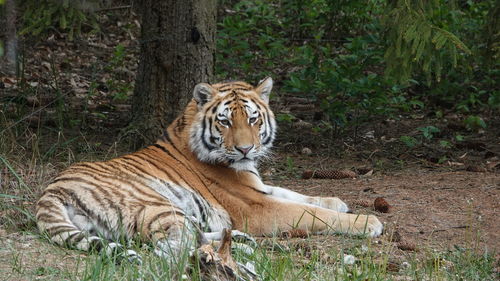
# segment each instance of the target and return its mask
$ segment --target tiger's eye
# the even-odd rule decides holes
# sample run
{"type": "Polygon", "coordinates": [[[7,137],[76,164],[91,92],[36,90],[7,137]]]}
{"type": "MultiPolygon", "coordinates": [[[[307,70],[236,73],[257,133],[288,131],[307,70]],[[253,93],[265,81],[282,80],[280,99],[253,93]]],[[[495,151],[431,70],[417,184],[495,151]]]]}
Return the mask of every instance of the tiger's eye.
{"type": "Polygon", "coordinates": [[[219,123],[224,126],[228,127],[230,126],[230,122],[226,119],[222,119],[224,120],[219,120],[219,123]]]}
{"type": "Polygon", "coordinates": [[[255,117],[253,117],[249,119],[249,123],[252,124],[256,122],[257,120],[257,118],[255,117]]]}

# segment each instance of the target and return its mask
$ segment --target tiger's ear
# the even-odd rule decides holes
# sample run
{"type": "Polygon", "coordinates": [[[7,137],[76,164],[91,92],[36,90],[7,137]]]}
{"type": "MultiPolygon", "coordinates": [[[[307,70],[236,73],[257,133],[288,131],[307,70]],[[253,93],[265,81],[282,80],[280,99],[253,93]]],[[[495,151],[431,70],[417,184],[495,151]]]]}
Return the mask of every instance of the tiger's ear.
{"type": "Polygon", "coordinates": [[[214,90],[209,84],[205,83],[201,83],[196,85],[193,91],[193,97],[196,101],[197,102],[199,107],[203,106],[206,103],[211,100],[213,96],[214,90]]]}
{"type": "Polygon", "coordinates": [[[269,102],[269,96],[271,92],[273,84],[273,81],[271,77],[267,77],[259,82],[258,86],[256,88],[256,92],[260,94],[262,99],[267,103],[269,102]]]}

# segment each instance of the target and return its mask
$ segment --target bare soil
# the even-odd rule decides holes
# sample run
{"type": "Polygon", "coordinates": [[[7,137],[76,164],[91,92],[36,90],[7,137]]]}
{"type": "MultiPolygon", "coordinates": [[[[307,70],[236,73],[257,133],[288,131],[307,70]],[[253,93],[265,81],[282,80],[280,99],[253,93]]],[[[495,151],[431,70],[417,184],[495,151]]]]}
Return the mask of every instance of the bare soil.
{"type": "Polygon", "coordinates": [[[389,175],[376,173],[370,177],[352,179],[330,180],[313,179],[309,180],[298,179],[274,180],[273,184],[280,185],[305,194],[317,196],[336,196],[347,202],[354,213],[372,213],[379,217],[386,225],[386,230],[385,234],[390,236],[393,231],[397,231],[404,241],[423,247],[445,249],[455,246],[465,247],[476,246],[480,249],[496,252],[500,249],[500,221],[498,214],[500,203],[500,175],[496,173],[482,173],[463,171],[442,172],[419,169],[411,169],[389,175]],[[373,206],[365,207],[358,205],[359,200],[364,200],[372,204],[376,197],[383,197],[392,207],[388,213],[381,213],[374,210],[373,206]]]}

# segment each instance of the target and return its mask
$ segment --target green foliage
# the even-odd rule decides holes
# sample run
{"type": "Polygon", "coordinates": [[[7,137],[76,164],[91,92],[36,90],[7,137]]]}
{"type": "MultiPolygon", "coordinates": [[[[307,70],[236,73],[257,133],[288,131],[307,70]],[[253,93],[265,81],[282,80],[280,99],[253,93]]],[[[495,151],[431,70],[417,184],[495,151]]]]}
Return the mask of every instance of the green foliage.
{"type": "MultiPolygon", "coordinates": [[[[433,40],[426,43],[427,49],[422,49],[424,53],[417,61],[410,61],[412,54],[409,50],[414,45],[407,42],[401,46],[406,47],[407,61],[413,67],[411,76],[415,79],[426,82],[427,86],[420,89],[422,98],[431,100],[432,104],[465,112],[472,112],[486,107],[498,108],[498,88],[497,84],[499,73],[498,47],[492,41],[493,37],[498,39],[499,15],[500,11],[498,1],[468,1],[457,3],[453,1],[422,1],[426,3],[416,1],[401,1],[397,3],[405,3],[417,11],[423,11],[426,17],[421,19],[428,21],[428,25],[436,26],[441,29],[432,29],[431,38],[444,29],[443,37],[447,41],[433,40]],[[493,31],[492,26],[496,26],[496,32],[493,31]],[[445,42],[443,46],[437,44],[441,42],[445,42]],[[460,42],[456,41],[460,37],[460,42]],[[426,62],[428,66],[424,67],[426,62]]],[[[386,57],[388,65],[386,73],[397,78],[398,72],[405,72],[405,68],[394,64],[394,73],[390,74],[391,65],[391,58],[386,57]]],[[[395,49],[394,30],[388,27],[389,31],[387,37],[389,44],[388,51],[395,49]]],[[[424,40],[425,33],[421,32],[425,25],[423,22],[419,27],[420,31],[414,34],[417,40],[424,40]]],[[[398,22],[392,21],[395,29],[398,22]]],[[[420,42],[417,48],[421,48],[423,42],[420,42]]]]}
{"type": "Polygon", "coordinates": [[[218,25],[218,34],[216,60],[216,73],[222,79],[235,79],[258,80],[267,75],[274,73],[277,66],[277,61],[287,56],[287,47],[285,47],[285,32],[278,21],[279,17],[278,15],[279,11],[269,1],[240,1],[233,7],[234,13],[225,17],[218,25]]]}
{"type": "Polygon", "coordinates": [[[452,145],[449,141],[443,140],[442,139],[439,143],[440,146],[444,148],[448,149],[452,147],[452,145]]]}
{"type": "Polygon", "coordinates": [[[291,60],[293,64],[299,66],[297,70],[290,73],[289,79],[284,82],[285,90],[317,99],[321,107],[335,126],[343,127],[350,122],[356,123],[364,121],[373,116],[390,114],[394,109],[386,105],[398,103],[400,88],[377,72],[377,66],[382,63],[381,49],[376,48],[379,38],[372,36],[359,36],[348,40],[343,46],[345,52],[334,57],[331,55],[336,51],[330,46],[317,46],[305,45],[296,49],[296,60],[291,60]]]}
{"type": "Polygon", "coordinates": [[[291,173],[295,173],[296,169],[294,162],[292,157],[287,156],[286,158],[286,162],[287,172],[293,174],[291,173]]]}
{"type": "Polygon", "coordinates": [[[420,143],[416,138],[409,136],[401,136],[400,139],[400,141],[404,143],[404,144],[410,148],[412,148],[416,146],[420,143]]]}
{"type": "Polygon", "coordinates": [[[284,1],[280,4],[283,26],[295,27],[286,30],[286,36],[292,40],[322,39],[325,40],[344,40],[344,38],[355,36],[362,31],[366,29],[368,23],[372,20],[370,12],[376,10],[376,1],[342,0],[330,1],[332,0],[296,0],[292,1],[284,1]]]}
{"type": "Polygon", "coordinates": [[[283,89],[287,92],[309,97],[316,101],[326,114],[328,124],[326,128],[342,128],[349,124],[358,124],[375,115],[383,115],[392,113],[395,105],[406,99],[402,96],[401,89],[394,80],[383,76],[383,50],[380,37],[380,24],[370,15],[374,11],[381,11],[377,1],[355,1],[296,0],[283,2],[265,1],[240,1],[232,8],[235,12],[226,16],[219,25],[218,32],[216,73],[226,79],[244,77],[256,80],[266,75],[276,75],[276,70],[281,68],[283,75],[283,89]]]}
{"type": "Polygon", "coordinates": [[[115,48],[115,51],[113,52],[113,56],[111,60],[111,66],[114,67],[122,66],[125,56],[125,48],[122,44],[118,44],[115,48]]]}
{"type": "Polygon", "coordinates": [[[23,27],[20,32],[21,35],[28,35],[37,36],[47,32],[52,29],[63,31],[68,33],[68,39],[71,40],[82,33],[82,26],[89,26],[94,31],[98,31],[99,27],[95,15],[83,11],[77,6],[77,1],[64,0],[60,1],[52,0],[28,0],[22,2],[21,8],[24,10],[23,15],[23,27]]]}
{"type": "MultiPolygon", "coordinates": [[[[432,126],[421,127],[416,129],[422,134],[415,137],[403,135],[398,139],[403,143],[409,148],[413,148],[425,142],[428,142],[434,139],[441,131],[438,127],[432,126]]],[[[451,148],[453,144],[449,141],[445,140],[439,140],[439,145],[444,148],[451,148]]],[[[459,140],[458,137],[462,137],[457,135],[457,141],[459,140]]]]}
{"type": "Polygon", "coordinates": [[[499,109],[500,107],[500,91],[495,91],[491,93],[488,98],[488,105],[492,108],[499,109]]]}
{"type": "MultiPolygon", "coordinates": [[[[132,85],[120,79],[119,75],[114,75],[106,80],[106,85],[113,96],[113,100],[126,100],[132,92],[132,85]]],[[[118,70],[125,71],[125,62],[126,50],[124,46],[119,43],[115,48],[113,55],[110,61],[106,67],[106,71],[111,72],[117,72],[118,70]]]]}
{"type": "Polygon", "coordinates": [[[455,68],[463,55],[472,53],[469,49],[457,36],[448,30],[448,23],[454,23],[456,10],[452,9],[449,4],[436,0],[399,0],[389,7],[389,11],[382,22],[387,29],[386,37],[387,47],[384,58],[387,65],[386,74],[403,82],[411,78],[416,71],[421,71],[427,76],[427,81],[430,81],[433,74],[438,82],[441,78],[443,69],[455,68]]]}
{"type": "MultiPolygon", "coordinates": [[[[216,73],[223,79],[243,79],[256,81],[266,75],[272,75],[282,82],[281,92],[311,98],[324,110],[326,119],[321,120],[323,128],[339,129],[357,125],[376,116],[390,116],[399,111],[410,111],[428,109],[443,113],[442,108],[472,113],[484,107],[500,109],[500,95],[497,84],[499,74],[498,65],[499,44],[491,38],[498,38],[499,1],[469,1],[463,2],[431,0],[363,1],[292,0],[288,1],[261,1],[239,1],[225,9],[227,13],[218,26],[216,73]]],[[[233,1],[221,5],[230,5],[233,1]]]]}
{"type": "Polygon", "coordinates": [[[282,113],[280,113],[276,115],[276,120],[279,122],[286,122],[291,123],[294,119],[295,117],[292,115],[288,113],[284,114],[282,113]]]}
{"type": "Polygon", "coordinates": [[[435,136],[435,134],[440,132],[440,129],[434,126],[425,126],[427,127],[422,127],[417,129],[421,132],[425,139],[430,140],[435,136]]]}
{"type": "Polygon", "coordinates": [[[481,128],[486,128],[487,126],[483,119],[481,117],[472,115],[470,116],[468,116],[464,121],[464,123],[467,129],[472,131],[477,130],[481,128]]]}

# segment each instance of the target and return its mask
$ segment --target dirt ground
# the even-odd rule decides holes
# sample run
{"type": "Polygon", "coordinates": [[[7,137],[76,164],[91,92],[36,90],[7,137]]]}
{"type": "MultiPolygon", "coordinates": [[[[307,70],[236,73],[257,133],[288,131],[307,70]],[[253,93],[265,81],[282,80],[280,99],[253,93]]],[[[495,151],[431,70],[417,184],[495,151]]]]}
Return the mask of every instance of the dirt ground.
{"type": "Polygon", "coordinates": [[[376,174],[363,178],[334,180],[322,179],[299,180],[295,179],[273,181],[272,183],[309,195],[334,196],[341,198],[350,206],[355,213],[365,213],[369,212],[377,215],[387,226],[387,235],[396,230],[404,240],[413,243],[418,246],[446,249],[454,246],[467,247],[478,243],[478,249],[493,252],[498,252],[500,244],[500,221],[498,215],[500,203],[500,175],[496,173],[478,173],[465,171],[447,172],[418,170],[407,170],[390,175],[376,174]],[[376,197],[383,197],[392,207],[389,213],[374,212],[373,207],[364,207],[357,204],[360,199],[372,203],[376,197]]]}

